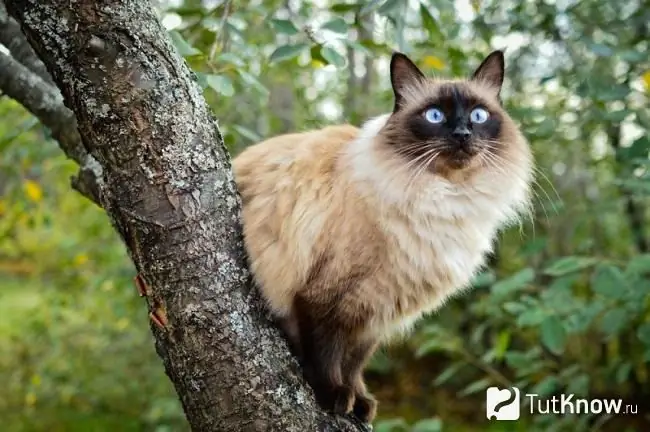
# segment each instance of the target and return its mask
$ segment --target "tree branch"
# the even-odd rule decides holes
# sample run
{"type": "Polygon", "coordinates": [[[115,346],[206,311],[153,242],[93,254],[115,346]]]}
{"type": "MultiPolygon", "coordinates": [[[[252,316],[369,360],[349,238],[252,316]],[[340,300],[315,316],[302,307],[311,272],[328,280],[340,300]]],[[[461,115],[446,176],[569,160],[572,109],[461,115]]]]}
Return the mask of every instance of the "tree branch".
{"type": "MultiPolygon", "coordinates": [[[[76,0],[72,7],[69,0],[7,0],[7,10],[17,21],[63,94],[66,105],[74,111],[84,147],[103,169],[104,184],[98,198],[124,241],[139,272],[147,283],[147,303],[150,311],[165,317],[163,328],[152,326],[159,354],[176,389],[193,431],[355,431],[367,429],[346,419],[327,414],[319,408],[278,330],[265,318],[261,300],[250,284],[240,225],[241,205],[220,131],[185,62],[176,53],[147,0],[112,1],[76,0]]],[[[42,87],[43,81],[34,83],[33,76],[29,85],[42,87]]]]}
{"type": "Polygon", "coordinates": [[[81,168],[79,175],[72,180],[73,187],[95,203],[99,203],[99,195],[103,180],[101,167],[85,150],[78,133],[74,114],[63,105],[63,100],[58,89],[48,84],[34,73],[8,55],[0,53],[0,89],[8,96],[17,101],[40,120],[42,124],[50,129],[54,138],[58,141],[60,147],[68,157],[78,163],[81,168]]]}
{"type": "Polygon", "coordinates": [[[24,34],[21,32],[19,24],[8,15],[3,1],[0,1],[0,44],[4,45],[11,52],[13,57],[30,70],[36,74],[50,85],[54,84],[45,66],[35,53],[25,38],[24,34]]]}

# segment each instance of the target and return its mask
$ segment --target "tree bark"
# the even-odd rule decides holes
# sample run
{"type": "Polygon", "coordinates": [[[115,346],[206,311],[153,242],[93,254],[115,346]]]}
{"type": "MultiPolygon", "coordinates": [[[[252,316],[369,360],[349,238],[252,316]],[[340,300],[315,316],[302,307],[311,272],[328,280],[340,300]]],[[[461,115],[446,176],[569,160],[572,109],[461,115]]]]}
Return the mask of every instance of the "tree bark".
{"type": "MultiPolygon", "coordinates": [[[[186,63],[176,54],[149,1],[39,0],[6,0],[6,5],[63,95],[63,101],[74,113],[84,152],[100,165],[102,182],[97,183],[97,202],[105,209],[127,247],[135,266],[149,287],[146,297],[149,309],[165,319],[163,328],[152,325],[156,348],[175,387],[193,431],[355,431],[367,428],[349,419],[329,415],[319,408],[278,330],[266,319],[259,296],[250,283],[240,225],[240,203],[227,154],[217,125],[186,63]]],[[[48,83],[40,76],[41,91],[48,83]]],[[[74,129],[74,120],[68,119],[68,126],[74,129]]]]}

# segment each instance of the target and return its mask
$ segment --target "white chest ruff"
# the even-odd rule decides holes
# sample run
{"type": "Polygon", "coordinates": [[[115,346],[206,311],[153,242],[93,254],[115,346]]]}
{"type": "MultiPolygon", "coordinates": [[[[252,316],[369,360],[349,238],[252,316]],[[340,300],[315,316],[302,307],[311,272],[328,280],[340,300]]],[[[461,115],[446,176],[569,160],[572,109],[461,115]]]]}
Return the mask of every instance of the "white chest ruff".
{"type": "Polygon", "coordinates": [[[378,206],[379,224],[387,238],[388,272],[383,272],[385,280],[377,281],[389,295],[385,299],[386,310],[377,319],[373,326],[384,335],[407,330],[421,316],[440,307],[450,296],[466,287],[483,264],[499,228],[516,219],[528,201],[528,174],[513,174],[513,170],[526,168],[514,166],[480,172],[470,178],[454,183],[442,177],[426,173],[413,178],[410,172],[404,170],[404,161],[398,157],[378,157],[375,138],[389,116],[385,115],[369,121],[364,127],[360,136],[348,149],[348,156],[356,185],[360,193],[370,198],[378,206]]]}

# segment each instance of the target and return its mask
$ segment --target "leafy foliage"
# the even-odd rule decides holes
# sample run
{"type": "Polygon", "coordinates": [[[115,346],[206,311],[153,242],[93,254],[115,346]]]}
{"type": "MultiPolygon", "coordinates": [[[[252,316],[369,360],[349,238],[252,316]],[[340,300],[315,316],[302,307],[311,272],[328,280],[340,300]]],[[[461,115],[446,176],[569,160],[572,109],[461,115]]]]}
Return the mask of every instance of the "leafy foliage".
{"type": "MultiPolygon", "coordinates": [[[[343,121],[357,124],[392,107],[387,65],[391,50],[407,51],[428,74],[466,75],[490,49],[507,47],[507,80],[502,99],[532,143],[538,166],[535,207],[529,218],[501,235],[495,260],[474,280],[473,288],[421,323],[411,338],[377,354],[368,377],[381,402],[376,431],[521,430],[530,431],[647,430],[650,419],[641,412],[650,397],[650,242],[648,223],[650,127],[649,1],[620,3],[615,1],[523,2],[487,0],[470,2],[369,0],[213,2],[211,6],[188,0],[160,12],[176,47],[195,72],[233,153],[265,136],[343,121]],[[548,395],[568,393],[589,397],[616,397],[640,406],[637,416],[528,416],[510,427],[484,419],[484,389],[493,386],[518,386],[525,393],[548,395]]],[[[184,430],[183,415],[153,349],[144,310],[131,286],[132,267],[102,212],[69,190],[67,178],[75,171],[36,121],[7,99],[0,101],[0,374],[5,390],[0,395],[0,417],[6,430],[184,430]]]]}

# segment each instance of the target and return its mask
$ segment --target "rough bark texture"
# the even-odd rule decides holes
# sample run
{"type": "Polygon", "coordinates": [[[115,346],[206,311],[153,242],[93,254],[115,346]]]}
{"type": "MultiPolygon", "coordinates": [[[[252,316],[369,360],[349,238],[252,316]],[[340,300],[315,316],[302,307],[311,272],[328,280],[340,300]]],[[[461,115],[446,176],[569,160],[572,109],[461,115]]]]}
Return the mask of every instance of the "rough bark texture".
{"type": "MultiPolygon", "coordinates": [[[[277,329],[266,320],[255,290],[250,288],[240,227],[240,204],[227,155],[217,126],[187,66],[175,52],[148,1],[41,0],[5,1],[9,13],[15,18],[62,93],[66,105],[75,113],[84,154],[95,159],[101,169],[101,181],[96,184],[96,199],[107,212],[127,246],[137,269],[151,288],[146,297],[150,309],[168,318],[164,330],[152,326],[157,350],[178,393],[193,431],[354,431],[367,429],[347,419],[332,417],[319,409],[277,329]]],[[[48,82],[33,68],[30,82],[20,82],[25,91],[39,87],[42,95],[52,95],[44,87],[48,82]]],[[[45,122],[53,110],[33,111],[45,122]]],[[[31,68],[25,65],[18,75],[27,76],[31,68]]],[[[26,103],[25,94],[14,96],[26,103]]],[[[75,145],[73,140],[61,146],[75,145]]]]}

